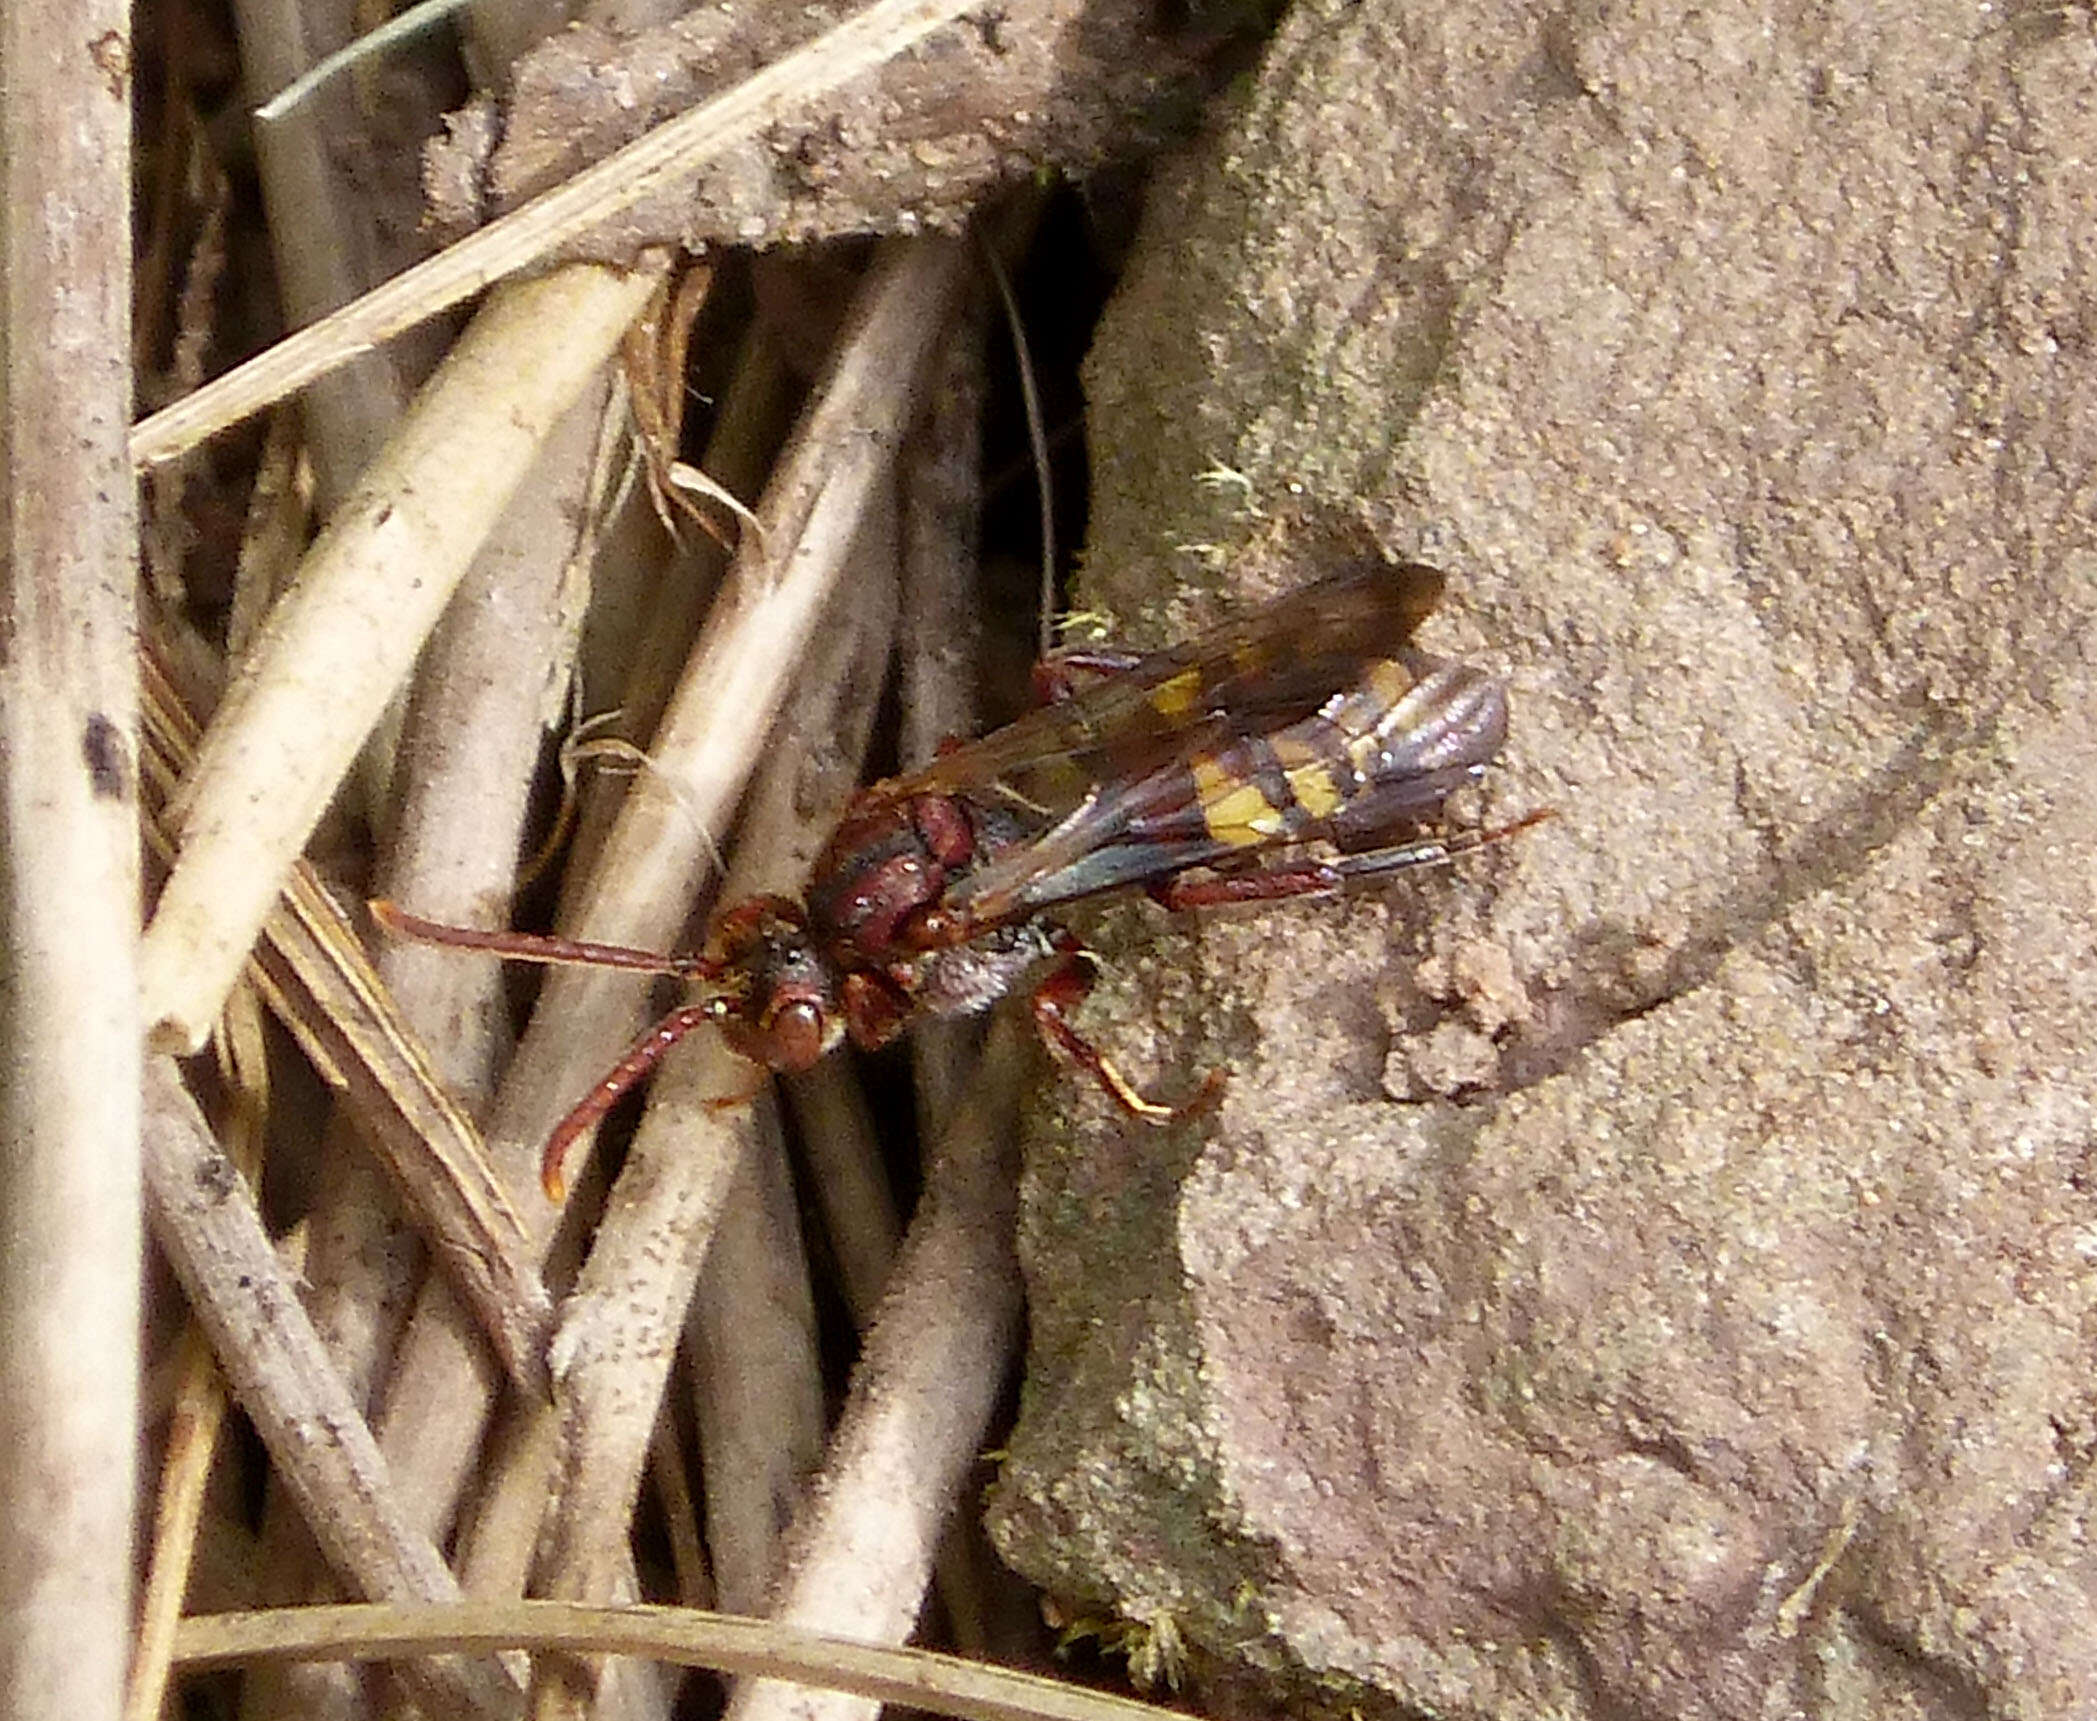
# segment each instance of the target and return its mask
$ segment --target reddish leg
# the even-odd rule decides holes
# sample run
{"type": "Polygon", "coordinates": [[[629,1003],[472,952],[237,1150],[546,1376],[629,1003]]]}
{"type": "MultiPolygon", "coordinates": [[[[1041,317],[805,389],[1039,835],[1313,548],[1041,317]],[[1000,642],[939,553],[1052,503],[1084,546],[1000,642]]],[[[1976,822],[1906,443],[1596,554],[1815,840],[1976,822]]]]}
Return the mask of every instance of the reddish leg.
{"type": "MultiPolygon", "coordinates": [[[[544,935],[465,928],[427,920],[383,899],[368,904],[375,921],[391,934],[428,943],[551,964],[609,968],[714,979],[713,965],[696,954],[662,954],[623,946],[544,935]]],[[[719,1001],[682,1006],[653,1026],[623,1054],[616,1064],[556,1126],[542,1151],[541,1182],[548,1199],[558,1204],[566,1198],[564,1159],[575,1142],[598,1124],[616,1102],[640,1082],[681,1038],[719,1015],[719,1001]]]]}
{"type": "Polygon", "coordinates": [[[1064,647],[1039,660],[1032,670],[1032,689],[1036,702],[1043,705],[1060,703],[1073,695],[1082,679],[1123,673],[1142,661],[1142,654],[1105,646],[1064,647]]]}
{"type": "Polygon", "coordinates": [[[1153,901],[1171,911],[1269,901],[1333,892],[1346,881],[1333,862],[1305,860],[1245,871],[1200,877],[1178,874],[1150,882],[1144,888],[1153,901]]]}
{"type": "Polygon", "coordinates": [[[1483,848],[1504,842],[1558,816],[1555,807],[1536,808],[1505,824],[1484,829],[1458,832],[1447,836],[1336,857],[1333,864],[1346,882],[1352,883],[1415,867],[1445,864],[1483,848]]]}
{"type": "Polygon", "coordinates": [[[1328,859],[1283,859],[1265,866],[1196,878],[1182,874],[1155,881],[1146,888],[1153,899],[1170,910],[1270,901],[1331,892],[1355,883],[1418,867],[1446,864],[1465,854],[1510,838],[1556,815],[1546,807],[1500,827],[1414,841],[1328,859]]]}
{"type": "Polygon", "coordinates": [[[1052,939],[1058,959],[1032,993],[1031,1006],[1037,1030],[1051,1050],[1091,1074],[1098,1083],[1124,1110],[1148,1123],[1161,1127],[1182,1121],[1209,1105],[1220,1090],[1224,1072],[1213,1069],[1193,1097],[1175,1107],[1145,1099],[1105,1055],[1070,1024],[1068,1016],[1092,989],[1092,958],[1072,933],[1056,927],[1052,939]]]}

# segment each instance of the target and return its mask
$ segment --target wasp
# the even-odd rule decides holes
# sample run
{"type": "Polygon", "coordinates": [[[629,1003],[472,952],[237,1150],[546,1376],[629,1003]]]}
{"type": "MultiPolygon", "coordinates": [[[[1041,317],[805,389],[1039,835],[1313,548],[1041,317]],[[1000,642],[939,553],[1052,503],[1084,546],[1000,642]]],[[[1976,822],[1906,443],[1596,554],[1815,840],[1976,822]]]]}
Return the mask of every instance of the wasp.
{"type": "Polygon", "coordinates": [[[581,941],[448,927],[375,903],[380,922],[406,936],[528,959],[641,969],[685,978],[695,995],[640,1039],[557,1127],[545,1148],[541,1180],[558,1201],[567,1150],[683,1036],[710,1023],[739,1055],[772,1072],[804,1071],[846,1039],[867,1050],[889,1044],[913,1018],[981,1011],[1030,976],[1032,1018],[1048,1047],[1091,1075],[1128,1113],[1161,1124],[1186,1116],[1213,1092],[1216,1078],[1178,1107],[1146,1099],[1070,1021],[1091,986],[1092,958],[1052,912],[1082,900],[1139,888],[1171,911],[1330,892],[1500,841],[1549,814],[1460,835],[1420,834],[1452,792],[1478,779],[1505,743],[1509,715],[1503,685],[1474,667],[1429,659],[1411,642],[1444,590],[1444,575],[1427,565],[1372,561],[1302,587],[1171,648],[1140,656],[1098,651],[1067,652],[1051,665],[1066,693],[997,731],[857,793],[815,864],[802,901],[763,895],[718,912],[700,951],[667,955],[581,941]]]}

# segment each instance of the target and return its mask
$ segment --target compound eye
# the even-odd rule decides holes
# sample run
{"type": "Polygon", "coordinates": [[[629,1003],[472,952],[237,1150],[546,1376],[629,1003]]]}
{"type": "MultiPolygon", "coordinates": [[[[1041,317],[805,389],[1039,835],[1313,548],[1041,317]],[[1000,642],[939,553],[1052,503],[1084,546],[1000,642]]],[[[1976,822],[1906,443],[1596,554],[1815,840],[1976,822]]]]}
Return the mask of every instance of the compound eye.
{"type": "Polygon", "coordinates": [[[822,1057],[826,1048],[826,1019],[821,1006],[813,1001],[803,1000],[783,1005],[768,1016],[763,1027],[766,1054],[762,1060],[772,1070],[784,1073],[798,1073],[812,1068],[822,1057]]]}

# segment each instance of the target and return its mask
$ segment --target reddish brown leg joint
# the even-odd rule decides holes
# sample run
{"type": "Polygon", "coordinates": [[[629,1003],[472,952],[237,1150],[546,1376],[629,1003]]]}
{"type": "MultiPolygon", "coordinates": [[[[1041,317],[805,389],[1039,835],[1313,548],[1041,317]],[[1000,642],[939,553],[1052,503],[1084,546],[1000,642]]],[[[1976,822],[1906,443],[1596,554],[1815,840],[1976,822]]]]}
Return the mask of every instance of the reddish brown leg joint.
{"type": "Polygon", "coordinates": [[[1150,884],[1148,894],[1162,907],[1175,912],[1198,908],[1262,902],[1333,892],[1345,882],[1334,866],[1316,860],[1288,865],[1201,877],[1177,874],[1150,884]]]}
{"type": "Polygon", "coordinates": [[[1104,1053],[1076,1030],[1067,1017],[1090,992],[1093,981],[1093,959],[1073,935],[1059,928],[1053,938],[1059,959],[1037,985],[1030,1000],[1036,1029],[1052,1052],[1089,1073],[1099,1085],[1124,1111],[1159,1128],[1179,1122],[1207,1107],[1221,1090],[1224,1073],[1213,1069],[1194,1096],[1178,1105],[1167,1105],[1145,1098],[1104,1053]]]}
{"type": "Polygon", "coordinates": [[[1132,669],[1141,662],[1141,654],[1106,646],[1068,646],[1050,653],[1035,663],[1032,673],[1032,693],[1037,705],[1061,704],[1075,695],[1082,680],[1096,680],[1132,669]]]}

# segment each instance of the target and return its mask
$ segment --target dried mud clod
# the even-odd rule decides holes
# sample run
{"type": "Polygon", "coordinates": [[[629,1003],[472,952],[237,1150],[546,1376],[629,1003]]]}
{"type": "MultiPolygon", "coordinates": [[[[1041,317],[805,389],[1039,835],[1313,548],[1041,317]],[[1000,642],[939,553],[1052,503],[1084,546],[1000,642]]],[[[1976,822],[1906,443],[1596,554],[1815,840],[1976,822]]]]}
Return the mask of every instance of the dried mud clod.
{"type": "Polygon", "coordinates": [[[1230,582],[1243,511],[1190,480],[1226,468],[1259,500],[1290,493],[1362,513],[1391,549],[1449,567],[1453,591],[1421,643],[1507,674],[1514,720],[1494,806],[1556,806],[1556,822],[1387,904],[1286,911],[1172,940],[1195,995],[1228,997],[1183,1047],[1189,1064],[1238,1060],[1210,1139],[1178,1146],[1170,1178],[1144,1176],[1112,1122],[1088,1116],[1042,1146],[1023,1213],[1036,1337],[1029,1403],[994,1514],[1002,1548],[1052,1588],[1172,1607],[1191,1645],[1289,1671],[1278,1689],[1475,1716],[2058,1713],[2097,1705],[2085,1559],[2092,1265],[2089,949],[2097,939],[2089,776],[2097,413],[2077,349],[2097,285],[2067,242],[2097,209],[2096,33],[2081,13],[2040,34],[1937,9],[1896,29],[1862,10],[1720,8],[1689,30],[1627,12],[1541,22],[1513,7],[1299,6],[1215,140],[1170,164],[1088,370],[1097,477],[1086,598],[1109,609],[1160,587],[1230,582]]]}
{"type": "MultiPolygon", "coordinates": [[[[1165,32],[1155,7],[1126,0],[1056,0],[1055,4],[974,14],[707,170],[689,190],[647,202],[599,228],[574,254],[619,262],[652,245],[771,247],[852,236],[957,230],[998,190],[1050,170],[1079,176],[1150,146],[1189,115],[1213,41],[1165,32]]],[[[709,8],[640,33],[580,24],[524,57],[498,115],[484,106],[456,119],[449,136],[432,145],[424,166],[434,222],[454,234],[512,208],[796,47],[850,8],[709,8]]]]}

